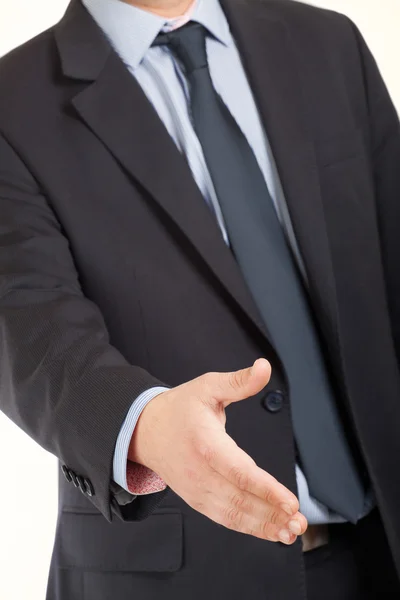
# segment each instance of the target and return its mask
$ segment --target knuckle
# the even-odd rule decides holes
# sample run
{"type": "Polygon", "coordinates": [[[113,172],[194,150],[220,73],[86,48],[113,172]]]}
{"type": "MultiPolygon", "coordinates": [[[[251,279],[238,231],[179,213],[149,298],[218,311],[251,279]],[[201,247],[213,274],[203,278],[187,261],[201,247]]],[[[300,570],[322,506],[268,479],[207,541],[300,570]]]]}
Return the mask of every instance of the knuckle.
{"type": "Polygon", "coordinates": [[[265,501],[269,504],[273,504],[274,498],[274,492],[271,488],[267,488],[264,495],[265,501]]]}
{"type": "Polygon", "coordinates": [[[211,466],[215,464],[216,456],[216,452],[214,448],[210,446],[206,445],[202,450],[202,454],[203,458],[207,465],[211,466]]]}
{"type": "Polygon", "coordinates": [[[212,404],[213,396],[214,391],[215,393],[216,381],[216,373],[210,373],[203,374],[199,379],[201,387],[200,398],[204,405],[208,405],[212,404]]]}
{"type": "Polygon", "coordinates": [[[242,387],[243,381],[243,371],[236,371],[230,373],[228,379],[229,386],[234,390],[238,390],[237,389],[242,387]]]}
{"type": "Polygon", "coordinates": [[[245,506],[246,502],[245,496],[244,495],[239,493],[235,493],[231,498],[230,504],[233,509],[238,511],[242,511],[245,506]]]}
{"type": "Polygon", "coordinates": [[[230,469],[229,475],[231,480],[239,489],[243,490],[247,490],[249,486],[249,477],[246,472],[244,472],[240,467],[235,466],[230,469]]]}
{"type": "Polygon", "coordinates": [[[234,507],[227,507],[224,514],[223,523],[226,527],[235,529],[240,528],[242,521],[242,515],[239,510],[234,507]]]}
{"type": "Polygon", "coordinates": [[[273,528],[271,524],[267,521],[262,524],[260,530],[262,536],[272,541],[273,541],[277,538],[276,537],[273,532],[273,528]]]}
{"type": "Polygon", "coordinates": [[[269,522],[275,525],[278,525],[280,520],[280,515],[278,511],[274,510],[275,511],[271,511],[269,515],[269,522]]]}

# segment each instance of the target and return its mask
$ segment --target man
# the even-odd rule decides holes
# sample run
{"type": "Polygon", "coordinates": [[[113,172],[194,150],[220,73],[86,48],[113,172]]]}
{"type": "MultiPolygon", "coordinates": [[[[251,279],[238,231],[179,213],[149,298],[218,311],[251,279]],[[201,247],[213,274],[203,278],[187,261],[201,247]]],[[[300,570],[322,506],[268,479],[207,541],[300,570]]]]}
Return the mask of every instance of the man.
{"type": "MultiPolygon", "coordinates": [[[[60,460],[60,510],[47,599],[126,600],[133,598],[292,600],[398,598],[400,563],[400,384],[397,358],[400,347],[399,257],[400,131],[397,115],[372,57],[355,25],[341,15],[285,0],[130,0],[73,0],[60,23],[0,60],[1,403],[5,414],[60,460]]],[[[12,490],[28,496],[41,493],[39,471],[35,490],[12,490]]]]}

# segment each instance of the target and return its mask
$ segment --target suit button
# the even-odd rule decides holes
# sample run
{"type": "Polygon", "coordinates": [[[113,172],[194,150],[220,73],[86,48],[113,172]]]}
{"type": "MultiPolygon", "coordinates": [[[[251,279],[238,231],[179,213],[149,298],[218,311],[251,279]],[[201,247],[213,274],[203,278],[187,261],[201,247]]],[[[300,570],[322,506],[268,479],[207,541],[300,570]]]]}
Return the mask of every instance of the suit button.
{"type": "Polygon", "coordinates": [[[70,473],[72,480],[72,482],[76,488],[79,488],[80,484],[79,485],[79,480],[75,472],[71,470],[70,469],[70,473]]]}
{"type": "Polygon", "coordinates": [[[65,466],[67,465],[63,465],[62,467],[62,471],[66,480],[70,483],[72,482],[72,478],[70,470],[65,466]]]}
{"type": "Polygon", "coordinates": [[[86,492],[85,490],[84,479],[82,476],[78,475],[76,477],[77,479],[79,488],[81,492],[85,494],[86,492]]]}
{"type": "Polygon", "coordinates": [[[92,497],[95,495],[94,489],[90,481],[86,477],[84,480],[84,486],[85,492],[87,496],[92,497]]]}
{"type": "Polygon", "coordinates": [[[276,390],[278,391],[272,391],[267,394],[263,401],[263,406],[270,412],[275,413],[281,411],[283,407],[284,403],[284,396],[283,392],[276,390]]]}

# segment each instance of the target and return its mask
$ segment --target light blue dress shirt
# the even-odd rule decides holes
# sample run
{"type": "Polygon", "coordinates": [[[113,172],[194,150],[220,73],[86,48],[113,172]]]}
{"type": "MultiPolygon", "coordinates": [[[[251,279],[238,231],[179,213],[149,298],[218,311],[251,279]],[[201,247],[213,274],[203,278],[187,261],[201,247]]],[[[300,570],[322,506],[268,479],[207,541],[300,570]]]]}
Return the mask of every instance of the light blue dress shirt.
{"type": "MultiPolygon", "coordinates": [[[[222,214],[201,147],[192,125],[189,114],[189,97],[187,85],[182,69],[166,47],[150,47],[160,30],[169,31],[177,20],[169,20],[133,6],[119,0],[82,0],[85,6],[104,33],[129,70],[136,79],[153,105],[179,150],[186,156],[194,178],[205,199],[212,204],[225,242],[229,242],[222,214]]],[[[211,34],[207,40],[207,51],[211,76],[215,87],[245,135],[254,152],[269,189],[279,218],[304,277],[305,271],[272,152],[265,132],[237,49],[219,0],[197,0],[191,19],[203,25],[211,34]]],[[[127,458],[130,441],[139,417],[145,406],[167,388],[154,388],[145,392],[134,401],[121,429],[116,445],[113,464],[113,477],[115,482],[128,491],[126,477],[127,458]]],[[[344,519],[310,496],[307,482],[300,468],[296,465],[296,471],[300,508],[310,524],[340,522],[344,519]]],[[[367,500],[365,514],[369,512],[373,502],[372,497],[367,500]]]]}

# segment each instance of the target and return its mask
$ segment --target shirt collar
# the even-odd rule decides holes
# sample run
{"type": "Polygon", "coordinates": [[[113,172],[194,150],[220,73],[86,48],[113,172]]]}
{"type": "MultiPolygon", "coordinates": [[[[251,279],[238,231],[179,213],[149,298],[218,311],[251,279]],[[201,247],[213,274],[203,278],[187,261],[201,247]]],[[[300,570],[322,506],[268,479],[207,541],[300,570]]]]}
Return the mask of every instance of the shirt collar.
{"type": "Polygon", "coordinates": [[[153,42],[161,30],[168,31],[190,19],[205,26],[213,36],[223,44],[228,45],[232,40],[227,20],[220,4],[219,0],[194,0],[194,4],[190,7],[188,15],[175,19],[167,19],[131,5],[121,0],[82,0],[83,4],[107,37],[124,62],[132,69],[136,69],[139,65],[153,42]]]}
{"type": "Polygon", "coordinates": [[[219,0],[197,0],[192,14],[190,19],[201,24],[220,42],[227,46],[232,42],[232,38],[228,22],[219,0]]]}

